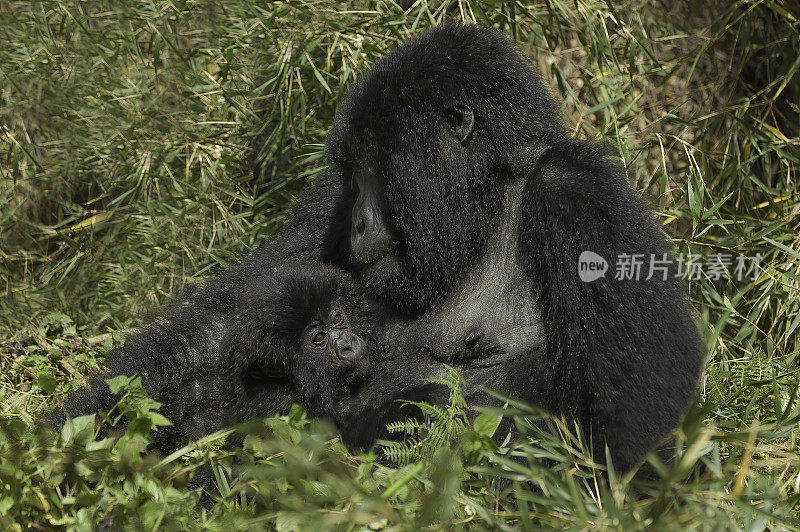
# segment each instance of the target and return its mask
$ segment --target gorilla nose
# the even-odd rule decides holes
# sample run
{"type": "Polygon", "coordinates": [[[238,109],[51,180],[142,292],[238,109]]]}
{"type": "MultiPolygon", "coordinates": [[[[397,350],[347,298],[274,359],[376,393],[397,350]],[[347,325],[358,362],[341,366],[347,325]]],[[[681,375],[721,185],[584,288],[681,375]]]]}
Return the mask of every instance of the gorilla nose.
{"type": "Polygon", "coordinates": [[[335,341],[335,350],[337,355],[340,359],[355,362],[361,359],[364,355],[366,351],[366,347],[363,341],[356,335],[348,331],[343,331],[335,341]]]}
{"type": "Polygon", "coordinates": [[[351,237],[351,248],[354,253],[360,254],[362,250],[360,249],[365,246],[366,237],[365,239],[366,226],[366,222],[363,217],[359,216],[358,218],[354,217],[352,226],[351,237]]]}
{"type": "Polygon", "coordinates": [[[379,207],[370,193],[362,192],[358,197],[353,207],[351,218],[351,232],[350,237],[351,249],[357,261],[370,262],[378,258],[385,252],[388,242],[388,235],[383,224],[381,212],[379,207]]]}
{"type": "Polygon", "coordinates": [[[379,215],[369,206],[353,209],[351,229],[350,244],[353,257],[357,263],[367,264],[375,262],[391,251],[391,236],[384,226],[379,215]]]}
{"type": "Polygon", "coordinates": [[[371,237],[370,233],[374,232],[374,225],[371,214],[368,209],[358,209],[357,212],[353,212],[351,232],[351,245],[354,250],[356,250],[361,246],[368,245],[367,243],[371,237]]]}
{"type": "Polygon", "coordinates": [[[366,226],[366,222],[362,219],[360,219],[356,222],[354,230],[355,234],[359,236],[364,234],[366,226]]]}

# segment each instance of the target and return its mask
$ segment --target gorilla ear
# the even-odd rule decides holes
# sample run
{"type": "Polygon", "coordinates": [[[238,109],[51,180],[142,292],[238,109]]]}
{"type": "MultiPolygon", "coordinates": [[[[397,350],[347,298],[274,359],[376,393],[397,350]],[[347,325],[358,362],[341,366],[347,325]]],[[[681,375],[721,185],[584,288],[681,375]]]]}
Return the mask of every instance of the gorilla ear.
{"type": "Polygon", "coordinates": [[[461,144],[465,144],[469,139],[472,133],[474,125],[474,116],[472,110],[466,105],[460,103],[451,106],[445,112],[445,117],[448,123],[451,132],[454,136],[461,144]]]}

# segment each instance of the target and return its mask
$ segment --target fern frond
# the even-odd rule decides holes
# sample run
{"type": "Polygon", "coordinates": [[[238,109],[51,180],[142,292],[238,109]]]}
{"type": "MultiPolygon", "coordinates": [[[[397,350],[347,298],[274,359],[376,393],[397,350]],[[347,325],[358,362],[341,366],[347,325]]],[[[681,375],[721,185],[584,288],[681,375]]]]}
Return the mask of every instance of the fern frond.
{"type": "Polygon", "coordinates": [[[463,392],[465,381],[452,367],[446,366],[449,372],[447,376],[442,378],[430,378],[429,382],[440,384],[447,387],[449,391],[449,400],[447,406],[435,405],[426,402],[410,401],[402,401],[404,405],[416,406],[422,414],[422,421],[418,418],[410,418],[389,423],[386,430],[391,434],[402,434],[406,436],[402,441],[383,441],[379,442],[387,459],[400,465],[430,460],[437,449],[446,446],[454,447],[468,426],[467,417],[467,405],[463,392]]]}

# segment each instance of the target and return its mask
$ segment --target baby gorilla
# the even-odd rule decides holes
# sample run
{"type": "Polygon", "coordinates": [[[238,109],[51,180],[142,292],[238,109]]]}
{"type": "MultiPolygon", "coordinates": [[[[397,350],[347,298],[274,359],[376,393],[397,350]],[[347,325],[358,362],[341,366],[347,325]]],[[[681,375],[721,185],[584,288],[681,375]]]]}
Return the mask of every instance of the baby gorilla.
{"type": "Polygon", "coordinates": [[[233,381],[242,384],[237,387],[237,403],[246,404],[253,391],[269,385],[271,381],[291,382],[295,397],[313,417],[328,417],[338,424],[336,402],[344,396],[349,396],[364,377],[368,361],[368,346],[375,345],[379,310],[367,301],[346,273],[324,265],[307,265],[300,267],[277,267],[264,277],[258,289],[251,289],[231,315],[222,344],[222,360],[233,364],[233,381]]]}
{"type": "MultiPolygon", "coordinates": [[[[120,398],[110,392],[104,380],[115,375],[139,375],[148,394],[162,404],[159,411],[174,424],[153,432],[152,449],[168,454],[183,443],[233,424],[286,412],[293,402],[302,404],[313,417],[328,417],[339,425],[339,418],[334,411],[334,400],[352,400],[351,390],[364,377],[367,361],[367,346],[375,344],[371,332],[377,330],[377,307],[367,303],[347,274],[329,266],[308,265],[295,267],[275,267],[241,279],[235,296],[225,300],[226,312],[222,315],[197,305],[194,312],[182,318],[180,312],[195,292],[189,292],[162,311],[161,316],[129,334],[125,345],[111,355],[106,371],[92,378],[89,388],[70,395],[64,406],[51,414],[49,423],[59,429],[67,418],[112,410],[120,398]],[[180,333],[187,330],[197,331],[206,341],[196,343],[201,348],[184,350],[186,342],[196,340],[180,333]],[[207,328],[187,328],[188,323],[205,319],[214,325],[207,328]]],[[[115,429],[123,429],[127,422],[122,419],[115,429]]],[[[227,292],[220,289],[220,301],[227,292]]]]}

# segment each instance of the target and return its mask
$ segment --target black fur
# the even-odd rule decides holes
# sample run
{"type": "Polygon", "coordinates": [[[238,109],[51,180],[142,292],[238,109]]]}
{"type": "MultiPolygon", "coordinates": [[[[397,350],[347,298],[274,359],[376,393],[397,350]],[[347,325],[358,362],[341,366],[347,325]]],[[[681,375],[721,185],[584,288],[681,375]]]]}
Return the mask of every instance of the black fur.
{"type": "MultiPolygon", "coordinates": [[[[369,379],[354,401],[345,400],[350,440],[367,446],[393,413],[394,398],[428,394],[421,380],[440,370],[443,360],[459,368],[473,391],[480,386],[495,388],[584,423],[598,446],[607,441],[618,468],[628,469],[676,425],[693,396],[704,354],[677,281],[616,281],[610,276],[585,284],[577,276],[578,255],[588,249],[612,261],[620,254],[663,254],[668,243],[647,208],[626,182],[624,171],[590,143],[570,139],[557,113],[557,105],[522,55],[498,33],[478,26],[448,26],[436,28],[398,48],[361,77],[342,102],[327,142],[330,167],[304,194],[283,232],[243,261],[170,307],[155,324],[135,335],[112,365],[112,372],[142,372],[149,390],[175,412],[185,412],[177,433],[207,430],[228,419],[271,412],[298,398],[296,385],[264,389],[230,403],[215,403],[222,393],[212,382],[200,387],[194,401],[209,399],[210,410],[197,409],[183,397],[199,380],[194,376],[207,360],[220,359],[221,326],[252,290],[252,283],[275,265],[323,262],[350,272],[371,298],[394,309],[380,324],[393,354],[372,365],[369,379]],[[376,221],[374,237],[359,240],[364,219],[376,221]]],[[[100,404],[93,400],[83,402],[83,411],[100,404]]]]}
{"type": "Polygon", "coordinates": [[[286,411],[298,398],[289,378],[257,382],[241,379],[231,382],[238,369],[235,358],[223,358],[222,345],[232,327],[232,320],[241,304],[272,280],[267,271],[252,272],[245,278],[237,278],[234,271],[209,283],[188,289],[141,327],[128,334],[124,346],[113,353],[104,372],[90,380],[88,389],[70,396],[63,407],[52,415],[51,424],[61,426],[66,415],[73,417],[111,409],[120,398],[109,391],[104,379],[117,375],[140,376],[144,387],[152,398],[162,403],[160,410],[174,425],[153,432],[153,448],[165,452],[173,451],[179,444],[238,422],[286,411]]]}
{"type": "Polygon", "coordinates": [[[263,284],[248,291],[231,314],[231,319],[221,346],[222,360],[230,365],[231,375],[229,390],[235,390],[238,404],[252,404],[251,387],[264,387],[271,381],[289,381],[293,398],[305,406],[309,414],[315,417],[335,417],[338,411],[335,405],[337,399],[349,395],[351,389],[358,386],[366,360],[354,360],[344,363],[336,359],[333,353],[308,352],[302,345],[309,326],[326,318],[331,308],[335,306],[342,311],[353,333],[365,342],[368,353],[380,353],[378,328],[382,313],[378,306],[369,302],[346,273],[324,265],[274,267],[263,284]]]}
{"type": "Polygon", "coordinates": [[[68,412],[72,417],[111,409],[119,399],[109,391],[104,379],[120,374],[139,375],[150,396],[164,404],[160,410],[175,425],[161,428],[154,434],[154,448],[166,452],[180,443],[238,422],[284,412],[295,402],[303,404],[312,416],[334,418],[338,410],[333,403],[349,395],[363,377],[367,359],[343,362],[303,353],[300,342],[306,327],[335,304],[344,312],[353,332],[369,346],[378,346],[381,308],[367,299],[345,272],[320,264],[269,267],[241,281],[231,296],[216,301],[218,308],[212,310],[199,304],[211,293],[223,294],[222,287],[203,286],[178,298],[155,319],[130,335],[122,349],[111,357],[108,369],[91,380],[89,389],[72,397],[53,420],[59,426],[68,412]]]}

